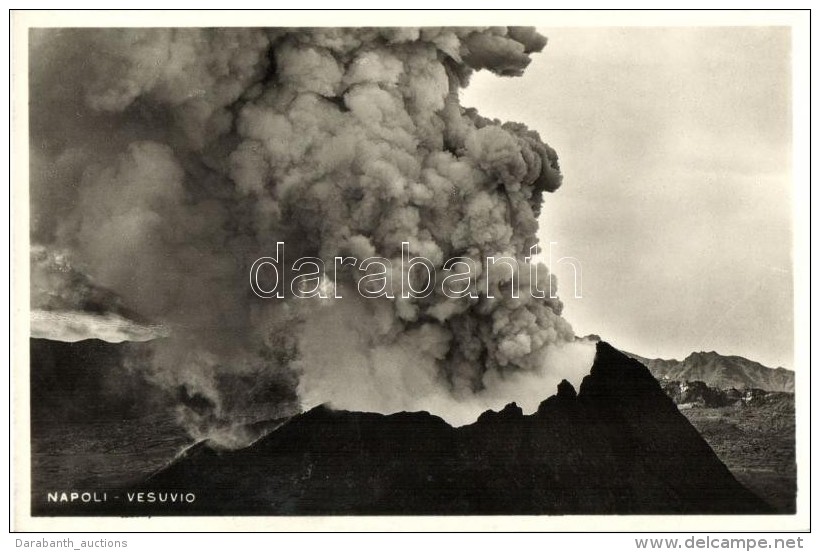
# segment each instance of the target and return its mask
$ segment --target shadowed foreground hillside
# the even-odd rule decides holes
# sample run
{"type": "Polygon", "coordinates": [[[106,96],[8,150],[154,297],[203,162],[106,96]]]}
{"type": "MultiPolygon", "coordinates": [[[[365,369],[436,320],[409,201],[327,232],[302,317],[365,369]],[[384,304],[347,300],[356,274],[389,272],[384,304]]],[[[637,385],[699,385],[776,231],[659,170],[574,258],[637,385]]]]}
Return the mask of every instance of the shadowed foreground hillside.
{"type": "MultiPolygon", "coordinates": [[[[486,412],[472,425],[454,429],[439,418],[423,412],[388,415],[340,411],[319,407],[297,416],[244,450],[218,451],[202,441],[140,487],[145,491],[195,492],[196,501],[184,504],[132,503],[73,505],[73,513],[180,515],[425,514],[621,514],[672,513],[704,514],[771,513],[773,509],[737,482],[644,366],[604,343],[599,343],[595,362],[578,393],[565,381],[534,415],[526,416],[513,404],[498,412],[486,412]]],[[[65,505],[38,505],[42,513],[58,514],[68,510],[65,505]]]]}
{"type": "MultiPolygon", "coordinates": [[[[689,403],[679,405],[681,411],[699,432],[737,479],[777,509],[779,513],[792,513],[796,512],[797,475],[794,395],[789,392],[746,391],[744,400],[712,407],[689,403]]],[[[713,392],[728,394],[724,391],[711,388],[713,392]]]]}

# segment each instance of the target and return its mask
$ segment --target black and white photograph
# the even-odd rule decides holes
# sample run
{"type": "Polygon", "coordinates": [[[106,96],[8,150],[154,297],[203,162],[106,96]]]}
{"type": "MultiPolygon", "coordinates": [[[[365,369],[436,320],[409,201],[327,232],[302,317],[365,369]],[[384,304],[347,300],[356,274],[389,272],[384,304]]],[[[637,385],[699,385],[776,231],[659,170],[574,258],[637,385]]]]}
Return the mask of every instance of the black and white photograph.
{"type": "Polygon", "coordinates": [[[608,520],[649,519],[657,530],[692,527],[695,519],[733,520],[733,527],[808,528],[808,350],[807,229],[808,165],[800,164],[795,83],[809,67],[796,64],[800,13],[669,14],[645,25],[637,12],[559,15],[543,12],[492,18],[454,12],[423,25],[394,13],[390,22],[355,13],[339,18],[308,15],[196,19],[143,11],[134,25],[82,16],[25,21],[14,69],[26,95],[12,107],[24,124],[12,184],[19,247],[11,251],[24,317],[11,314],[25,349],[13,361],[18,518],[39,527],[66,520],[155,521],[240,518],[347,519],[379,516],[388,532],[394,519],[462,519],[470,528],[486,516],[513,521],[525,516],[535,531],[578,518],[584,531],[608,520]]]}

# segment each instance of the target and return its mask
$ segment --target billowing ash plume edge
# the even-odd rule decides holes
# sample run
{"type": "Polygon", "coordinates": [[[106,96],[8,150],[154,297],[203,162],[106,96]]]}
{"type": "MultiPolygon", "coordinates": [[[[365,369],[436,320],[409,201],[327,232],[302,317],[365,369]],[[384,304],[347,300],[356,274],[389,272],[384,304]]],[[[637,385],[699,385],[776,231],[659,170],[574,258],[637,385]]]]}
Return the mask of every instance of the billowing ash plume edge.
{"type": "MultiPolygon", "coordinates": [[[[538,399],[564,377],[574,382],[591,363],[593,349],[576,344],[558,299],[538,299],[526,292],[512,297],[508,272],[486,265],[487,257],[512,257],[523,264],[535,244],[543,194],[561,186],[557,154],[524,124],[493,121],[459,105],[458,94],[474,70],[489,70],[503,76],[519,76],[547,40],[531,28],[187,29],[33,29],[30,34],[31,234],[35,249],[32,309],[81,311],[89,299],[111,301],[166,329],[172,337],[158,341],[145,377],[185,397],[202,397],[208,411],[180,406],[181,421],[197,436],[238,419],[270,418],[321,402],[352,409],[383,411],[427,409],[461,424],[491,406],[532,395],[538,399]],[[287,243],[288,260],[315,256],[331,267],[335,256],[400,258],[402,241],[439,268],[446,259],[465,257],[475,260],[476,299],[454,300],[438,292],[421,299],[364,299],[352,294],[342,302],[261,300],[247,287],[247,270],[254,260],[275,251],[277,242],[287,243]],[[299,401],[265,400],[265,388],[292,387],[299,401]],[[61,277],[55,255],[82,277],[61,277]]],[[[345,267],[338,278],[353,289],[363,274],[345,267]]],[[[529,270],[520,271],[519,287],[530,290],[529,270]]],[[[544,290],[552,278],[545,268],[538,273],[544,290]]]]}

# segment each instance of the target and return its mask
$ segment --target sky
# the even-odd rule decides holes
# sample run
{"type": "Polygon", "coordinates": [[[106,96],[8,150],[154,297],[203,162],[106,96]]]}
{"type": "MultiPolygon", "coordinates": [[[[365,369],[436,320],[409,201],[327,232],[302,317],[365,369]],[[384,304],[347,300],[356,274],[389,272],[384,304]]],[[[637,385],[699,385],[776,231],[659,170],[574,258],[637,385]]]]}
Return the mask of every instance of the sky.
{"type": "Polygon", "coordinates": [[[543,247],[553,241],[553,257],[577,257],[582,267],[581,299],[573,298],[571,266],[553,263],[567,317],[578,335],[598,334],[618,347],[646,356],[681,359],[696,350],[744,356],[770,366],[793,367],[791,52],[789,29],[774,27],[695,28],[539,28],[550,39],[545,51],[535,57],[522,78],[501,78],[486,72],[477,73],[462,95],[462,104],[476,107],[483,116],[525,122],[558,152],[564,178],[563,188],[545,198],[539,235],[543,247]]]}

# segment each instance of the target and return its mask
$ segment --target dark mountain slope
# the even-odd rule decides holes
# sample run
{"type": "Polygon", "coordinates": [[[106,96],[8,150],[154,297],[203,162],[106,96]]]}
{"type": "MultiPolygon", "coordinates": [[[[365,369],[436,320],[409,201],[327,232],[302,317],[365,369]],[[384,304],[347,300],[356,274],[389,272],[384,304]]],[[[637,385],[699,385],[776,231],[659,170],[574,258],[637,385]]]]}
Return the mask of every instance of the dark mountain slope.
{"type": "Polygon", "coordinates": [[[140,417],[147,412],[169,407],[169,401],[157,388],[148,383],[140,370],[151,356],[151,343],[113,343],[92,339],[69,343],[45,339],[30,339],[30,362],[31,416],[33,425],[56,421],[63,423],[76,423],[115,419],[140,417]]]}
{"type": "MultiPolygon", "coordinates": [[[[246,449],[221,452],[202,442],[144,484],[144,489],[195,491],[196,502],[179,506],[155,505],[154,513],[183,515],[420,514],[522,514],[771,513],[771,508],[737,482],[644,366],[604,343],[599,343],[595,361],[577,396],[570,384],[562,383],[556,395],[544,401],[536,414],[524,416],[514,404],[499,412],[487,412],[469,427],[453,428],[429,413],[401,413],[387,416],[370,413],[334,411],[322,406],[295,417],[246,449]]],[[[152,507],[142,503],[135,511],[146,514],[152,507]]]]}
{"type": "Polygon", "coordinates": [[[795,410],[794,393],[766,391],[759,389],[722,389],[711,387],[700,381],[684,382],[662,379],[661,386],[737,479],[783,513],[794,513],[796,509],[796,481],[797,477],[796,454],[795,410]]]}

